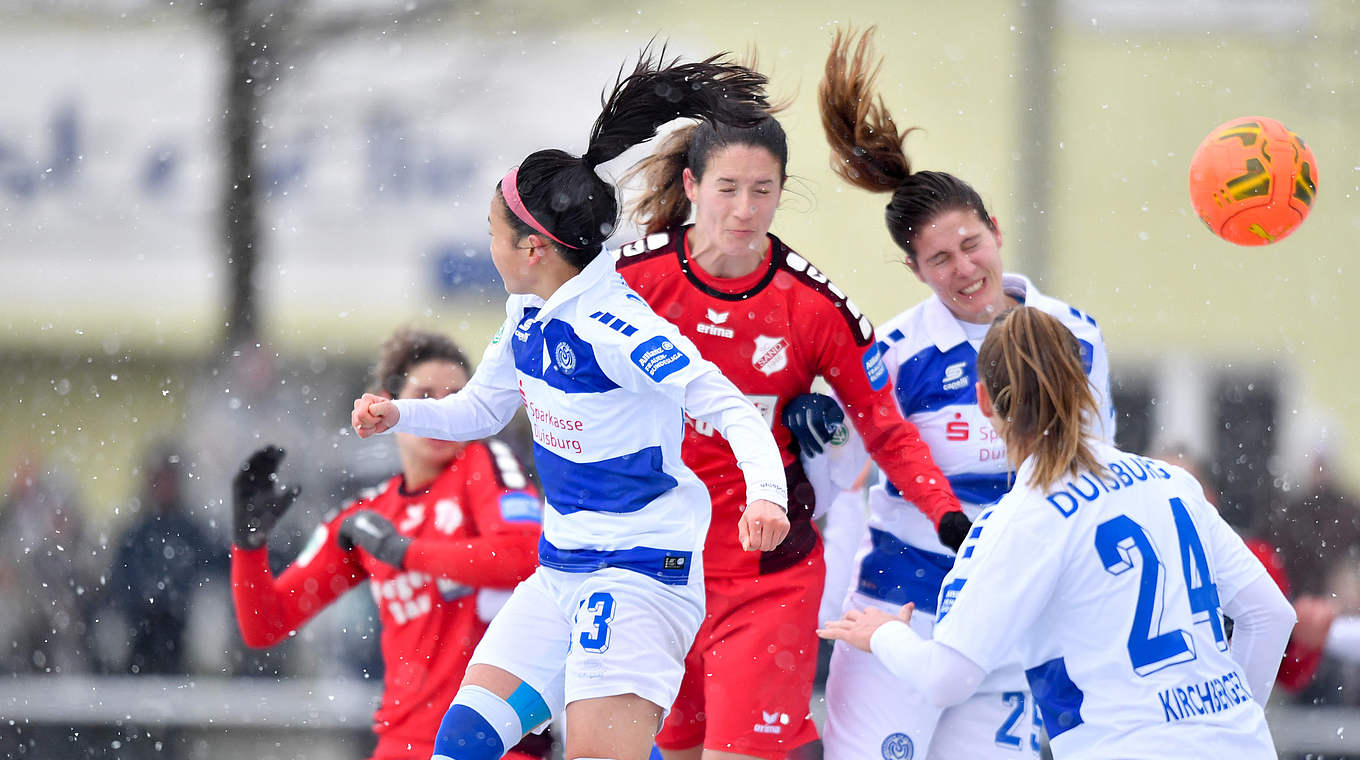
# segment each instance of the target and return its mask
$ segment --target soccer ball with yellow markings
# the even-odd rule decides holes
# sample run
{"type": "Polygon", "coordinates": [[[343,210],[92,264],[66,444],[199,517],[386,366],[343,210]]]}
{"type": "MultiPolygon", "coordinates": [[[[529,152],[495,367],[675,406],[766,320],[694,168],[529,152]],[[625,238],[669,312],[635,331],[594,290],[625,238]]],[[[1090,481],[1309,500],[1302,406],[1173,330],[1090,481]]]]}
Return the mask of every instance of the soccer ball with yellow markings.
{"type": "Polygon", "coordinates": [[[1232,120],[1216,127],[1201,143],[1191,161],[1189,175],[1190,197],[1195,210],[1211,231],[1223,239],[1241,245],[1263,245],[1276,242],[1291,234],[1307,216],[1317,191],[1318,174],[1314,155],[1302,139],[1279,122],[1265,117],[1251,116],[1232,120]]]}

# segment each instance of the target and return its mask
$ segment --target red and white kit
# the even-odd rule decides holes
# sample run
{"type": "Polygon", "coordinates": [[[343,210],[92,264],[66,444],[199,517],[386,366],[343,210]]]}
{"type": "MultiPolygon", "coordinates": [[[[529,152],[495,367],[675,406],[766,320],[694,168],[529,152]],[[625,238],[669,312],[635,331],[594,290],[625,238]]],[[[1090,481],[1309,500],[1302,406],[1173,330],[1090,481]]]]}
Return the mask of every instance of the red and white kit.
{"type": "Polygon", "coordinates": [[[296,560],[276,579],[268,569],[266,549],[232,549],[233,594],[241,629],[248,643],[264,647],[283,639],[348,590],[367,579],[380,615],[382,655],[386,668],[383,700],[373,719],[378,741],[373,760],[431,756],[437,729],[462,680],[466,666],[495,609],[486,609],[495,589],[510,589],[535,570],[542,506],[513,453],[503,442],[490,439],[473,443],[423,492],[405,493],[400,475],[337,512],[320,525],[296,560]],[[376,510],[411,540],[402,571],[375,559],[360,549],[344,550],[335,539],[343,519],[358,509],[376,510]],[[479,597],[483,597],[483,615],[478,610],[479,597]]]}
{"type": "Polygon", "coordinates": [[[814,498],[780,413],[787,402],[809,390],[818,375],[829,382],[876,461],[933,520],[957,503],[915,430],[898,412],[869,320],[819,270],[772,235],[765,258],[752,274],[741,278],[713,278],[689,261],[687,226],[651,235],[621,248],[615,264],[623,278],[661,316],[675,324],[761,411],[779,443],[788,478],[790,535],[775,551],[760,554],[742,551],[734,525],[746,501],[743,479],[728,444],[707,425],[688,420],[682,459],[707,484],[713,502],[713,518],[703,557],[709,610],[689,657],[686,681],[657,743],[664,749],[682,749],[704,742],[709,749],[776,758],[817,737],[807,713],[815,667],[817,611],[825,573],[819,538],[811,520],[814,498]],[[772,665],[782,677],[768,678],[772,665]]]}

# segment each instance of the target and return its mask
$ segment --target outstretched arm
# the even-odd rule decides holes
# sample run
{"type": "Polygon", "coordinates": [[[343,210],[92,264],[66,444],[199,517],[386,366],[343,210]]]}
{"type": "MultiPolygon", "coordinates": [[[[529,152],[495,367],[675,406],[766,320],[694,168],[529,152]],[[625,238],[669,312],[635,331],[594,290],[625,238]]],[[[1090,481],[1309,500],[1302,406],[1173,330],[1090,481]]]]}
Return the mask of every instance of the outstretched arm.
{"type": "Polygon", "coordinates": [[[842,640],[862,650],[871,652],[895,676],[908,682],[917,691],[941,709],[963,702],[976,691],[986,674],[983,668],[952,648],[931,640],[923,639],[908,626],[915,605],[909,603],[895,616],[874,607],[848,611],[841,620],[828,623],[817,632],[822,638],[842,640]]]}

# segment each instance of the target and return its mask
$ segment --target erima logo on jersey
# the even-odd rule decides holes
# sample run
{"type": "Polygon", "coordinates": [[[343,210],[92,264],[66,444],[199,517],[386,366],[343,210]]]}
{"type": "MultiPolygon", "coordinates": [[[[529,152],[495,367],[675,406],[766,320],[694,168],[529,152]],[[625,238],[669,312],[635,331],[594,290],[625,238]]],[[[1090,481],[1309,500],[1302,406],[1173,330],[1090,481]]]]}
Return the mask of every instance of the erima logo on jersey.
{"type": "Polygon", "coordinates": [[[752,357],[752,363],[755,368],[768,376],[787,367],[787,351],[789,344],[785,337],[770,337],[761,335],[755,339],[755,351],[752,357]]]}
{"type": "Polygon", "coordinates": [[[730,312],[720,312],[708,307],[706,315],[708,323],[701,322],[697,324],[696,331],[701,334],[710,335],[729,339],[734,337],[735,333],[731,328],[721,327],[729,318],[730,312]]]}
{"type": "Polygon", "coordinates": [[[691,363],[689,357],[663,336],[656,336],[642,343],[630,353],[630,357],[637,366],[655,382],[660,382],[670,375],[691,363]]]}
{"type": "Polygon", "coordinates": [[[752,729],[757,733],[776,734],[781,733],[783,726],[787,726],[790,722],[789,714],[777,712],[767,712],[762,710],[761,715],[763,723],[755,724],[752,729]]]}
{"type": "Polygon", "coordinates": [[[888,372],[883,362],[879,344],[875,343],[862,355],[862,363],[872,389],[878,391],[885,387],[888,381],[888,372]]]}
{"type": "Polygon", "coordinates": [[[943,389],[953,391],[964,387],[970,382],[966,374],[966,362],[957,362],[946,367],[943,379],[943,389]]]}

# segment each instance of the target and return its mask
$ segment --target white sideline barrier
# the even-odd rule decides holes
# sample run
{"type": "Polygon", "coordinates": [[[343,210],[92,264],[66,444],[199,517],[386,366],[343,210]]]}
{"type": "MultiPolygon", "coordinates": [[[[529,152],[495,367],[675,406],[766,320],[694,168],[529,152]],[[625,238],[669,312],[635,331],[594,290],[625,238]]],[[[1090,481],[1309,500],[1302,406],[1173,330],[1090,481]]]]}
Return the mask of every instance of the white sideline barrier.
{"type": "MultiPolygon", "coordinates": [[[[145,726],[331,730],[336,729],[366,730],[380,696],[380,684],[351,679],[272,679],[204,677],[189,678],[112,676],[54,677],[0,677],[0,720],[66,726],[114,725],[132,723],[145,726]]],[[[1360,753],[1360,709],[1272,704],[1267,713],[1278,751],[1284,753],[1360,753]]]]}
{"type": "Polygon", "coordinates": [[[338,728],[367,729],[380,698],[381,684],[352,679],[266,679],[211,677],[110,676],[56,677],[0,677],[0,719],[72,726],[129,723],[151,726],[194,726],[262,728],[300,727],[317,730],[338,728]]]}

